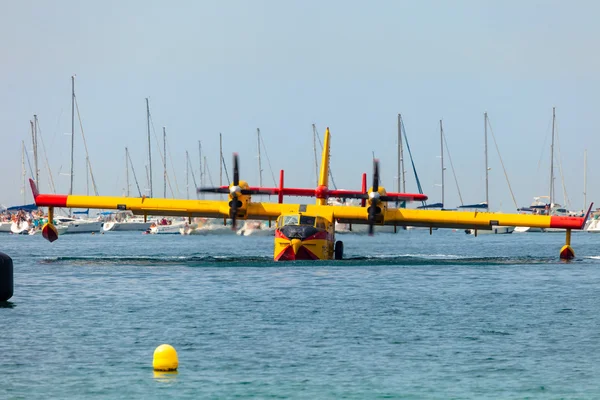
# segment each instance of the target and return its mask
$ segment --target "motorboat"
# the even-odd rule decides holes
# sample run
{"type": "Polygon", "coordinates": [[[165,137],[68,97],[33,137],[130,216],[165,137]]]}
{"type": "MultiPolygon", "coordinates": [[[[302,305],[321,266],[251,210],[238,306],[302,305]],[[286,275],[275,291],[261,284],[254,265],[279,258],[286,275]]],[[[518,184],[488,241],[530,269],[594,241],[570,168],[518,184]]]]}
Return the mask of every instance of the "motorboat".
{"type": "Polygon", "coordinates": [[[13,221],[10,228],[10,232],[14,234],[27,234],[30,228],[31,228],[31,224],[27,221],[17,221],[15,222],[13,221]]]}
{"type": "Polygon", "coordinates": [[[516,226],[513,232],[516,233],[541,233],[545,232],[545,229],[544,228],[532,227],[516,226]]]}
{"type": "Polygon", "coordinates": [[[513,233],[514,230],[515,232],[516,227],[510,226],[492,226],[492,230],[479,229],[481,230],[467,229],[464,231],[468,234],[475,234],[475,231],[477,231],[477,235],[484,234],[509,234],[513,233]]]}
{"type": "Polygon", "coordinates": [[[64,233],[66,234],[79,233],[97,233],[102,230],[103,222],[99,221],[80,219],[73,218],[61,216],[55,216],[54,221],[59,225],[65,225],[67,228],[64,233]]]}
{"type": "Polygon", "coordinates": [[[11,228],[12,222],[10,221],[6,222],[0,222],[0,233],[11,233],[11,228]]]}
{"type": "Polygon", "coordinates": [[[152,223],[149,229],[149,233],[154,234],[181,234],[180,229],[185,227],[187,221],[173,221],[164,219],[157,223],[152,223]]]}
{"type": "Polygon", "coordinates": [[[149,229],[151,225],[151,222],[144,222],[144,218],[132,218],[121,221],[109,221],[104,223],[103,228],[104,231],[145,231],[149,229]]]}

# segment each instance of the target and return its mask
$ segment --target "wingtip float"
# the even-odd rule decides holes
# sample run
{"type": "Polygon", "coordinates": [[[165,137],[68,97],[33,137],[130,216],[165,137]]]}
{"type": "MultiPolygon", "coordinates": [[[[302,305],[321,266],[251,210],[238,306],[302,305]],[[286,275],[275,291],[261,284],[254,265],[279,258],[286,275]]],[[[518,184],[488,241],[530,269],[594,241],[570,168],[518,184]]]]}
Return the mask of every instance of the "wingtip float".
{"type": "Polygon", "coordinates": [[[199,192],[228,194],[228,200],[181,200],[177,199],[141,198],[40,194],[34,182],[30,180],[36,204],[41,207],[49,207],[49,220],[42,232],[44,237],[50,241],[57,240],[58,234],[51,219],[54,207],[128,210],[145,218],[150,215],[196,217],[231,219],[234,227],[237,220],[244,219],[276,221],[273,256],[275,260],[319,260],[340,259],[343,255],[343,242],[335,240],[335,223],[367,224],[369,234],[373,234],[376,226],[391,225],[395,227],[412,226],[435,228],[450,228],[482,230],[491,230],[493,226],[524,226],[566,229],[566,242],[559,254],[561,259],[572,259],[575,255],[570,245],[571,231],[583,229],[586,218],[478,212],[427,210],[388,207],[388,202],[401,201],[422,201],[428,199],[425,194],[388,193],[379,181],[379,162],[374,159],[372,186],[367,190],[366,174],[363,174],[361,191],[343,190],[329,190],[328,184],[330,132],[328,128],[325,135],[318,187],[313,189],[284,187],[284,174],[281,170],[279,188],[252,187],[239,179],[239,164],[237,154],[233,156],[234,180],[230,185],[214,188],[198,188],[199,192]],[[283,195],[316,197],[316,204],[283,204],[283,195]],[[327,201],[331,197],[359,199],[362,206],[329,205],[327,201]],[[278,203],[252,202],[251,195],[278,195],[278,203]]]}

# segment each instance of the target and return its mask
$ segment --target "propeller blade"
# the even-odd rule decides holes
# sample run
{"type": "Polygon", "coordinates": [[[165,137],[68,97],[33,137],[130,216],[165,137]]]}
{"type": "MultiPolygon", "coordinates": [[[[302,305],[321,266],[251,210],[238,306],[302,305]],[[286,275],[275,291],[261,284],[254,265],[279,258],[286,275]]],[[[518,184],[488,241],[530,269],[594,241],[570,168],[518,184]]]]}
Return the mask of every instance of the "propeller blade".
{"type": "Polygon", "coordinates": [[[232,230],[236,230],[236,225],[238,206],[238,201],[237,197],[233,197],[230,209],[230,217],[232,220],[232,230]]]}
{"type": "Polygon", "coordinates": [[[378,192],[379,186],[379,162],[376,158],[373,162],[374,163],[373,170],[373,186],[372,188],[373,192],[378,192]]]}
{"type": "Polygon", "coordinates": [[[239,170],[238,155],[239,154],[235,153],[233,155],[233,185],[235,186],[239,186],[239,170]]]}
{"type": "Polygon", "coordinates": [[[374,224],[376,215],[375,214],[375,205],[371,205],[369,208],[368,217],[368,223],[369,221],[368,229],[368,233],[371,237],[374,233],[374,224]]]}
{"type": "Polygon", "coordinates": [[[200,193],[229,193],[229,189],[227,188],[213,187],[215,188],[197,188],[197,192],[200,193]]]}

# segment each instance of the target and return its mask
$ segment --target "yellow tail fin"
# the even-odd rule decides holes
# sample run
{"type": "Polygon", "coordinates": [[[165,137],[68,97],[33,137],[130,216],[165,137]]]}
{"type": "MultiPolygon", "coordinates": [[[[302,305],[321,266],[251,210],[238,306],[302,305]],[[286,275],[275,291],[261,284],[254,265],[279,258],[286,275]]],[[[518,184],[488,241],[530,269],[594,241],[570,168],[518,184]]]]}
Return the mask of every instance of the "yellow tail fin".
{"type": "MultiPolygon", "coordinates": [[[[322,157],[320,171],[318,186],[321,187],[328,187],[329,168],[330,148],[330,133],[329,128],[326,128],[325,136],[324,137],[322,157]]],[[[327,200],[317,198],[317,205],[327,205],[327,200]]]]}

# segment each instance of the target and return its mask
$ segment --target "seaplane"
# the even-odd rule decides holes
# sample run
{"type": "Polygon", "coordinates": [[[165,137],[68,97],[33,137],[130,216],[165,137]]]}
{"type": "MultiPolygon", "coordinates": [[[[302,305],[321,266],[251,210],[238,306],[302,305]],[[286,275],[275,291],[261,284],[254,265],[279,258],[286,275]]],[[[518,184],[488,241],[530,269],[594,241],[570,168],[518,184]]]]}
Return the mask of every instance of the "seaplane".
{"type": "Polygon", "coordinates": [[[284,170],[280,171],[279,187],[250,187],[246,181],[240,180],[240,173],[238,155],[233,155],[233,180],[229,186],[198,188],[199,192],[228,194],[227,200],[188,200],[141,197],[140,198],[46,194],[40,194],[34,181],[29,179],[37,207],[48,207],[48,221],[42,228],[42,236],[52,243],[59,237],[53,222],[54,208],[84,208],[129,211],[146,219],[150,216],[181,216],[189,218],[200,217],[220,219],[225,223],[230,219],[234,230],[238,220],[261,220],[276,224],[273,256],[275,261],[314,260],[343,259],[343,242],[335,240],[334,223],[338,222],[348,224],[367,224],[370,236],[374,233],[376,226],[389,225],[396,227],[413,226],[430,228],[430,235],[434,228],[473,229],[476,235],[478,230],[489,230],[498,226],[523,226],[566,229],[566,241],[559,254],[561,259],[569,260],[576,257],[571,245],[571,231],[583,229],[587,217],[527,215],[520,214],[413,209],[388,207],[388,203],[403,201],[419,201],[428,200],[425,194],[398,193],[388,192],[379,182],[379,161],[374,159],[373,166],[372,186],[367,189],[366,174],[362,175],[362,187],[360,191],[329,189],[328,184],[330,156],[330,128],[325,131],[318,185],[315,189],[284,187],[284,170]],[[283,202],[285,196],[316,197],[316,204],[291,204],[283,202]],[[362,200],[360,206],[328,205],[330,197],[362,200]],[[253,195],[278,195],[278,202],[257,202],[252,199],[253,195]]]}

